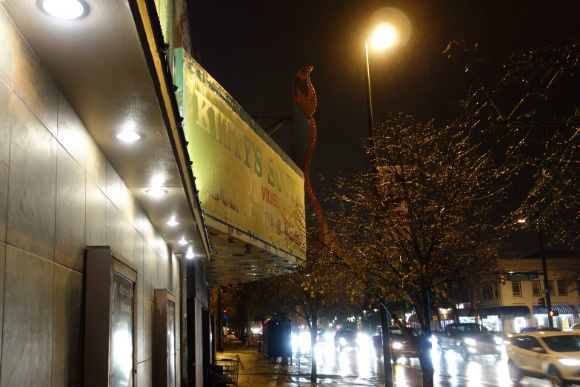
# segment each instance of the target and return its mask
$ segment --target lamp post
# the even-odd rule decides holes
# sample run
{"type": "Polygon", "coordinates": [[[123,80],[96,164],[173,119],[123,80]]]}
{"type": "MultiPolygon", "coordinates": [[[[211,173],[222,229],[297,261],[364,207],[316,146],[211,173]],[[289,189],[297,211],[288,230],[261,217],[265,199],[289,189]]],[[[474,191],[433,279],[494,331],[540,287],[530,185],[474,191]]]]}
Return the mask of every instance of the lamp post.
{"type": "MultiPolygon", "coordinates": [[[[384,367],[385,383],[387,387],[393,386],[393,373],[391,363],[389,320],[388,312],[383,302],[386,303],[386,300],[380,300],[380,311],[382,334],[382,340],[384,367]]],[[[371,171],[377,173],[377,167],[376,156],[374,146],[374,139],[372,101],[369,58],[369,43],[365,41],[366,68],[367,80],[367,91],[369,144],[371,171]]],[[[390,24],[382,23],[376,27],[375,32],[371,38],[371,42],[372,46],[378,49],[384,49],[394,44],[397,36],[396,31],[390,24]]]]}
{"type": "MultiPolygon", "coordinates": [[[[369,43],[365,41],[366,68],[367,82],[367,96],[368,118],[368,127],[369,145],[371,164],[372,169],[377,169],[373,137],[374,136],[373,123],[372,95],[371,88],[369,57],[369,43]]],[[[391,46],[397,41],[397,33],[394,27],[387,23],[381,23],[376,28],[374,33],[371,38],[371,45],[376,49],[382,50],[391,46]]]]}

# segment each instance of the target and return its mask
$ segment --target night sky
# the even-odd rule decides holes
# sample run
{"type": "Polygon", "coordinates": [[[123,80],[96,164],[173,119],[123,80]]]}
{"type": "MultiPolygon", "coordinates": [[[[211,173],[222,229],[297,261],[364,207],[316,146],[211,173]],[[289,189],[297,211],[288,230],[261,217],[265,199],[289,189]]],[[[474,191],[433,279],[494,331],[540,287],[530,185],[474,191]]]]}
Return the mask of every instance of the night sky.
{"type": "MultiPolygon", "coordinates": [[[[471,80],[465,72],[461,61],[442,53],[450,41],[463,41],[472,45],[477,44],[481,53],[494,57],[504,57],[512,51],[532,49],[550,44],[561,45],[580,35],[580,0],[504,0],[500,1],[448,0],[413,0],[388,2],[371,0],[284,0],[210,1],[188,0],[193,44],[198,59],[204,67],[269,134],[271,125],[290,115],[292,101],[290,92],[292,79],[300,68],[309,65],[314,67],[311,78],[318,96],[318,108],[314,116],[318,127],[318,138],[311,171],[313,187],[319,198],[322,192],[319,176],[332,180],[340,170],[350,172],[368,168],[368,160],[363,151],[363,139],[368,132],[366,96],[366,69],[364,44],[373,14],[382,8],[393,7],[405,13],[411,24],[411,36],[405,45],[394,47],[383,53],[370,53],[370,66],[375,122],[385,118],[390,111],[398,110],[442,122],[453,116],[455,102],[467,95],[467,88],[471,80]]],[[[270,135],[287,153],[291,155],[291,124],[286,124],[270,135]]]]}

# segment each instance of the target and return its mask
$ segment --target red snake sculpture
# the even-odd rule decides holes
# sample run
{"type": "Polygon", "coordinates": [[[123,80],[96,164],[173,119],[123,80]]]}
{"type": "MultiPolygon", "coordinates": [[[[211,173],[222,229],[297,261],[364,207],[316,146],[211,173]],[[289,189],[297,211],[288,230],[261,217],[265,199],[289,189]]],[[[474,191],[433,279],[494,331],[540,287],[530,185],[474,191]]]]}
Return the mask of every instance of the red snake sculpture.
{"type": "Polygon", "coordinates": [[[317,107],[317,98],[315,90],[310,79],[310,74],[313,69],[313,66],[305,66],[295,74],[292,84],[292,98],[298,105],[307,119],[310,131],[309,134],[309,139],[302,168],[304,176],[305,191],[313,207],[317,225],[317,233],[320,240],[324,242],[326,233],[326,226],[323,219],[321,207],[313,191],[310,179],[310,168],[317,137],[317,129],[315,120],[313,117],[317,107]]]}

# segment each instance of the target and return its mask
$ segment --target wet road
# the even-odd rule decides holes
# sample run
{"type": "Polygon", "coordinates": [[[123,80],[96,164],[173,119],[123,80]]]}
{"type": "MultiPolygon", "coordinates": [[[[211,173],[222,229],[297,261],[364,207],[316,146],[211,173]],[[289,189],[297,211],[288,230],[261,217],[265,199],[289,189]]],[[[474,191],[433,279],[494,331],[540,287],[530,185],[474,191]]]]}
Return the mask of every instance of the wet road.
{"type": "MultiPolygon", "coordinates": [[[[432,356],[435,371],[434,378],[436,387],[510,387],[514,385],[510,380],[507,365],[507,359],[505,352],[502,358],[498,359],[491,355],[483,356],[474,356],[468,361],[463,360],[460,354],[452,351],[440,353],[434,348],[432,356]]],[[[338,379],[348,380],[348,385],[375,386],[384,386],[384,378],[382,358],[378,360],[371,342],[362,342],[359,349],[346,349],[339,351],[335,349],[332,339],[320,341],[317,351],[319,382],[332,382],[338,379]]],[[[417,387],[422,385],[422,375],[418,359],[414,358],[407,359],[399,358],[393,367],[393,377],[394,385],[398,387],[417,387]]],[[[293,368],[303,375],[309,374],[311,365],[309,354],[304,354],[293,358],[293,368]]],[[[546,380],[524,377],[519,385],[525,387],[546,387],[550,385],[546,380]]]]}

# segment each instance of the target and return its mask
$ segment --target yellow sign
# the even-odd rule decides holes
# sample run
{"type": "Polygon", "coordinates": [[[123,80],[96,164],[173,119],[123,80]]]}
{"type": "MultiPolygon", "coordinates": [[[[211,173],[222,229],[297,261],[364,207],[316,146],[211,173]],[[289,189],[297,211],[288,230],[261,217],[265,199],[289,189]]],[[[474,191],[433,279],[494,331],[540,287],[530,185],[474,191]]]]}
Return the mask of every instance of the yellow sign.
{"type": "Polygon", "coordinates": [[[232,226],[249,232],[266,242],[302,257],[305,243],[304,208],[304,179],[302,173],[272,141],[215,80],[210,77],[198,64],[183,53],[183,110],[185,134],[189,152],[203,210],[211,216],[216,216],[232,226]]]}

